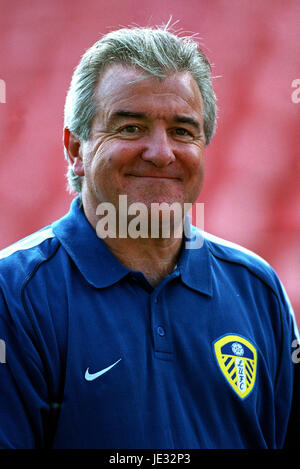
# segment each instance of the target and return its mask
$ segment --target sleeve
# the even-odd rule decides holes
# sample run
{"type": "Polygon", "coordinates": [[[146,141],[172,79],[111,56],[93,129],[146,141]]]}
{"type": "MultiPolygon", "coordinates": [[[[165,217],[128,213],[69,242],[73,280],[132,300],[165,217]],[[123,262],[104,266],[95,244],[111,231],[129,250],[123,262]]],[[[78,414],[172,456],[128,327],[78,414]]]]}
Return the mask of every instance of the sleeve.
{"type": "Polygon", "coordinates": [[[290,348],[290,362],[292,370],[292,396],[288,427],[285,441],[284,448],[295,448],[299,449],[300,445],[300,339],[298,327],[296,321],[296,319],[292,309],[288,301],[288,305],[291,317],[291,325],[290,348]]]}
{"type": "MultiPolygon", "coordinates": [[[[283,337],[281,347],[281,357],[276,386],[277,431],[277,438],[280,448],[300,448],[300,337],[295,315],[285,290],[281,282],[277,277],[278,294],[281,312],[282,334],[283,337]],[[287,422],[287,425],[283,425],[282,422],[287,422]]],[[[276,345],[280,348],[280,343],[276,345]]]]}
{"type": "Polygon", "coordinates": [[[50,410],[48,395],[48,389],[42,361],[35,344],[35,339],[29,320],[24,313],[21,320],[22,310],[16,298],[11,300],[12,304],[9,310],[3,294],[0,289],[0,410],[0,449],[34,449],[46,446],[47,435],[46,428],[48,427],[50,410]]]}
{"type": "Polygon", "coordinates": [[[288,429],[284,447],[288,449],[290,448],[299,449],[300,445],[300,342],[299,338],[293,341],[292,345],[297,347],[292,353],[292,358],[294,371],[293,376],[293,396],[291,409],[290,413],[288,429]]]}

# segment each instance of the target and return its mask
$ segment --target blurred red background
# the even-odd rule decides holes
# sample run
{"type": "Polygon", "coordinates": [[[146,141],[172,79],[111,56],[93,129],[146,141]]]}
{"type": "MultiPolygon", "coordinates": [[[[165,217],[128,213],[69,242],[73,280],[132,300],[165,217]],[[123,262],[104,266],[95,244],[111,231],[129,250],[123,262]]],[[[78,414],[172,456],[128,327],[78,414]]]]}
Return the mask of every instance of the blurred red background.
{"type": "Polygon", "coordinates": [[[279,275],[290,297],[300,324],[300,253],[299,236],[300,228],[299,199],[300,193],[299,130],[300,104],[292,101],[292,81],[300,78],[300,0],[122,0],[9,0],[0,0],[0,79],[6,83],[5,103],[0,103],[0,249],[57,219],[67,211],[72,197],[66,191],[66,163],[64,159],[62,141],[63,111],[65,97],[72,73],[81,56],[102,34],[119,27],[135,24],[143,26],[160,24],[167,21],[172,14],[172,22],[179,21],[174,27],[190,33],[199,33],[204,50],[213,64],[214,86],[218,98],[219,114],[217,134],[206,152],[206,184],[199,200],[205,203],[205,229],[213,234],[238,243],[256,252],[270,262],[279,275]]]}

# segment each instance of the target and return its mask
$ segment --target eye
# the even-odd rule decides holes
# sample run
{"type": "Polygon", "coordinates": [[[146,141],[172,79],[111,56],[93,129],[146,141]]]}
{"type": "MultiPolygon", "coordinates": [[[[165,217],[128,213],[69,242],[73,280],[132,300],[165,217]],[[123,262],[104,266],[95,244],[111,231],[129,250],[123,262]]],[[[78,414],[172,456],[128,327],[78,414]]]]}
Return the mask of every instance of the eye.
{"type": "Polygon", "coordinates": [[[180,136],[184,136],[189,134],[189,133],[186,129],[182,128],[176,128],[175,131],[176,135],[180,136]]]}
{"type": "Polygon", "coordinates": [[[139,127],[138,127],[135,125],[126,125],[128,126],[124,127],[120,130],[122,133],[133,134],[137,133],[139,131],[139,127]]]}
{"type": "Polygon", "coordinates": [[[193,139],[194,137],[192,133],[188,130],[184,128],[175,128],[173,131],[173,135],[178,138],[184,139],[185,140],[189,139],[193,139]]]}

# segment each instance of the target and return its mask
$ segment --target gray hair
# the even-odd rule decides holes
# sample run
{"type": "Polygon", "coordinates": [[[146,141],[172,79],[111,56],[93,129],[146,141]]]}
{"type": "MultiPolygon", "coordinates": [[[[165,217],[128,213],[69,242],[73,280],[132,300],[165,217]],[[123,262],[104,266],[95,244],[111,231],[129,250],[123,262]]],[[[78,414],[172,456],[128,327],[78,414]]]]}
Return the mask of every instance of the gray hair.
{"type": "MultiPolygon", "coordinates": [[[[211,67],[208,60],[193,37],[180,37],[172,33],[165,28],[135,28],[123,28],[109,33],[104,36],[85,52],[74,72],[66,98],[65,109],[65,120],[64,125],[81,140],[88,140],[92,123],[97,111],[95,96],[95,91],[100,75],[107,66],[117,63],[136,67],[141,69],[153,76],[164,78],[168,72],[179,72],[186,71],[190,73],[197,83],[204,101],[204,132],[207,146],[215,133],[217,113],[216,100],[211,81],[211,67]]],[[[67,175],[70,190],[81,193],[81,177],[75,174],[70,164],[67,175]]],[[[65,149],[65,155],[68,160],[68,156],[65,149]]]]}

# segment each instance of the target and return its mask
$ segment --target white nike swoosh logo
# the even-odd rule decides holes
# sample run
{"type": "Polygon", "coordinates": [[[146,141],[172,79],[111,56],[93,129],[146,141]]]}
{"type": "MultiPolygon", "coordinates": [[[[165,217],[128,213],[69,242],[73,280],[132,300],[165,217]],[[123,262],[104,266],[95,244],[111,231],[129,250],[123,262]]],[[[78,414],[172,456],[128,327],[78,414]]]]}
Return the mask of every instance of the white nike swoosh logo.
{"type": "Polygon", "coordinates": [[[104,374],[117,364],[121,359],[121,358],[114,363],[106,368],[101,370],[101,371],[94,373],[89,373],[89,368],[86,369],[85,375],[85,379],[88,381],[92,381],[97,378],[104,374]]]}

